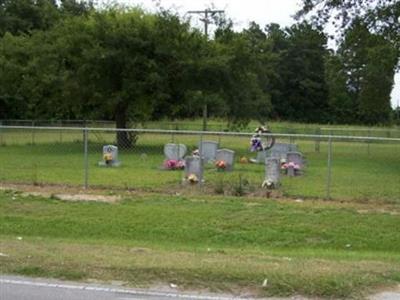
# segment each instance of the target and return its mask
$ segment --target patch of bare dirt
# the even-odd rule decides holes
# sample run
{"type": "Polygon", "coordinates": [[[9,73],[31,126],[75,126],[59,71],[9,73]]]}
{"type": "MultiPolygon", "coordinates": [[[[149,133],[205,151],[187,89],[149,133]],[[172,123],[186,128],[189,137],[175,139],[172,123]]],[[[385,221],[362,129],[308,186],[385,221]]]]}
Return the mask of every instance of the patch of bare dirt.
{"type": "Polygon", "coordinates": [[[75,187],[63,186],[59,185],[55,186],[50,185],[48,186],[41,186],[18,184],[3,184],[0,186],[0,190],[11,190],[15,191],[20,192],[22,196],[36,196],[48,198],[53,198],[62,200],[67,201],[91,201],[113,203],[120,201],[122,199],[122,195],[107,195],[107,190],[99,190],[93,189],[89,190],[81,189],[75,187]]]}
{"type": "MultiPolygon", "coordinates": [[[[162,190],[156,190],[150,191],[137,189],[110,189],[102,187],[92,187],[85,189],[82,187],[63,185],[35,185],[12,183],[0,183],[0,190],[10,190],[19,192],[26,196],[38,196],[48,198],[54,198],[67,201],[94,201],[112,203],[116,203],[125,198],[132,198],[139,196],[164,195],[167,196],[180,196],[187,197],[192,201],[206,201],[208,198],[216,201],[228,196],[233,198],[235,196],[225,192],[224,194],[216,194],[212,188],[194,186],[184,187],[180,185],[172,186],[167,192],[162,190]]],[[[266,191],[260,190],[261,191],[246,194],[237,198],[242,200],[249,206],[261,205],[262,202],[273,200],[282,203],[293,203],[304,206],[313,206],[317,205],[322,206],[338,208],[348,208],[353,209],[361,214],[376,213],[395,215],[400,215],[400,205],[397,203],[386,203],[369,201],[365,202],[346,200],[332,200],[328,201],[321,199],[305,199],[285,197],[277,191],[273,191],[272,195],[266,195],[266,191]]]]}

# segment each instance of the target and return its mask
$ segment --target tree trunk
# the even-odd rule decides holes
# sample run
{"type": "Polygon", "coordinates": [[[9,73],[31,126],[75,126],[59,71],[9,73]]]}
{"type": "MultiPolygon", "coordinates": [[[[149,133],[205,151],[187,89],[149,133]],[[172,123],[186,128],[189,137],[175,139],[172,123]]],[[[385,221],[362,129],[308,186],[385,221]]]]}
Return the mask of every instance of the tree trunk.
{"type": "MultiPolygon", "coordinates": [[[[116,120],[116,125],[117,129],[126,129],[127,127],[127,105],[124,103],[119,103],[116,108],[115,118],[116,120]]],[[[128,149],[132,147],[132,142],[131,135],[126,131],[117,131],[116,137],[117,139],[117,146],[121,149],[128,149]]]]}

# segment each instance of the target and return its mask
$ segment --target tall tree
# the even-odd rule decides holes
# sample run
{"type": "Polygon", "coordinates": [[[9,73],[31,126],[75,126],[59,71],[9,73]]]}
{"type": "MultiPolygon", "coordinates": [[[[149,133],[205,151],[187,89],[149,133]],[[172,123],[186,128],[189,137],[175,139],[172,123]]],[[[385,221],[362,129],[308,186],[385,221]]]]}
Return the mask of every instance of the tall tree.
{"type": "Polygon", "coordinates": [[[265,120],[269,115],[272,107],[271,106],[270,97],[266,90],[263,89],[263,67],[267,66],[262,64],[264,60],[263,55],[265,39],[265,34],[261,31],[257,25],[252,23],[248,29],[241,33],[234,33],[230,28],[226,28],[217,32],[216,37],[216,42],[220,50],[218,59],[222,65],[224,71],[218,79],[218,83],[226,103],[227,112],[226,117],[233,126],[240,125],[247,125],[251,119],[265,120]]]}
{"type": "Polygon", "coordinates": [[[381,34],[393,41],[399,41],[400,35],[400,24],[399,20],[400,14],[400,2],[392,0],[333,0],[302,0],[302,9],[296,14],[299,17],[310,15],[313,21],[320,25],[324,25],[329,22],[332,22],[340,28],[344,30],[351,26],[355,19],[361,19],[367,26],[370,29],[376,33],[381,34]]]}
{"type": "Polygon", "coordinates": [[[367,50],[367,63],[364,70],[364,77],[361,84],[360,101],[360,115],[362,123],[371,124],[388,124],[390,121],[392,111],[390,102],[392,89],[394,84],[394,78],[396,58],[396,52],[392,45],[378,36],[377,44],[367,50]]]}
{"type": "Polygon", "coordinates": [[[0,36],[3,36],[7,32],[14,34],[26,34],[31,32],[34,30],[46,30],[55,24],[59,18],[59,14],[55,0],[0,0],[0,36]]]}
{"type": "Polygon", "coordinates": [[[325,79],[325,68],[324,63],[327,52],[326,47],[326,38],[324,34],[307,23],[301,23],[286,29],[284,33],[275,26],[269,28],[269,35],[279,56],[280,65],[276,67],[280,75],[280,79],[275,81],[278,85],[279,94],[276,95],[273,102],[274,108],[280,118],[298,121],[313,122],[325,122],[327,119],[326,113],[328,105],[328,100],[327,87],[325,79]]]}
{"type": "Polygon", "coordinates": [[[271,95],[271,100],[273,108],[273,118],[278,119],[287,118],[291,105],[288,98],[284,94],[286,86],[288,74],[290,67],[286,62],[286,58],[288,47],[288,38],[287,33],[284,28],[282,28],[277,24],[273,23],[266,26],[265,30],[267,35],[267,41],[269,45],[269,49],[267,50],[271,55],[272,71],[269,80],[268,89],[271,95]]]}
{"type": "MultiPolygon", "coordinates": [[[[127,128],[129,124],[142,122],[152,118],[171,117],[178,114],[186,102],[185,92],[190,89],[188,82],[194,55],[199,47],[203,47],[203,42],[199,33],[191,30],[188,24],[180,20],[177,16],[164,12],[156,15],[148,14],[138,9],[133,9],[128,11],[116,10],[105,11],[92,13],[86,18],[81,17],[68,19],[55,29],[56,41],[60,47],[59,51],[65,56],[64,63],[66,73],[65,94],[71,99],[76,99],[83,112],[91,115],[95,112],[99,115],[107,115],[116,121],[117,128],[127,128]]],[[[117,134],[118,145],[129,147],[134,141],[130,135],[122,131],[117,134]]]]}
{"type": "Polygon", "coordinates": [[[370,33],[365,23],[360,20],[356,20],[346,32],[343,42],[338,51],[338,55],[340,56],[343,63],[343,69],[347,77],[347,89],[354,105],[354,114],[358,121],[369,124],[386,123],[390,120],[390,96],[393,85],[395,67],[397,60],[397,52],[392,43],[388,41],[380,35],[370,33]]]}
{"type": "Polygon", "coordinates": [[[344,36],[347,29],[351,27],[354,22],[362,21],[371,33],[377,34],[384,37],[386,40],[391,42],[397,50],[397,63],[399,63],[400,51],[400,1],[392,0],[306,0],[302,0],[302,8],[297,14],[297,18],[305,17],[309,17],[313,23],[320,25],[325,25],[328,23],[333,23],[339,31],[344,36]]]}
{"type": "Polygon", "coordinates": [[[357,117],[358,115],[358,107],[355,102],[354,97],[351,97],[348,88],[348,75],[344,66],[343,61],[341,56],[331,51],[326,59],[326,78],[328,89],[329,99],[328,97],[329,107],[329,112],[330,114],[328,120],[333,123],[350,124],[358,121],[357,117]]]}

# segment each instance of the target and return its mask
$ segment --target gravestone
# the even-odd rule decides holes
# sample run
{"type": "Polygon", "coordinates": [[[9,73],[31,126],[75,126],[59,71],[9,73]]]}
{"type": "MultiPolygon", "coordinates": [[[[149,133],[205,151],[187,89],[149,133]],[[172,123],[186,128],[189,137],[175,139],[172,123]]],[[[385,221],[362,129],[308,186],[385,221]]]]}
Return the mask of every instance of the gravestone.
{"type": "Polygon", "coordinates": [[[257,156],[256,158],[250,159],[250,162],[259,164],[260,163],[264,163],[266,158],[267,158],[267,152],[265,151],[259,151],[257,152],[257,156]]]}
{"type": "Polygon", "coordinates": [[[286,159],[287,152],[298,151],[297,149],[298,149],[296,144],[280,143],[275,143],[273,147],[272,148],[265,151],[261,151],[257,152],[257,157],[253,159],[249,160],[253,163],[265,163],[265,158],[271,157],[276,158],[280,160],[282,160],[286,159]]]}
{"type": "Polygon", "coordinates": [[[287,153],[290,152],[297,151],[297,145],[295,144],[280,143],[276,143],[272,148],[267,151],[267,157],[275,157],[281,160],[284,159],[286,159],[287,153]]]}
{"type": "Polygon", "coordinates": [[[113,145],[104,145],[103,148],[103,160],[100,162],[99,163],[100,166],[110,166],[115,167],[120,166],[121,162],[118,159],[118,147],[113,145]]]}
{"type": "Polygon", "coordinates": [[[201,160],[200,157],[196,156],[187,156],[185,159],[185,178],[188,179],[190,175],[195,175],[198,180],[200,181],[202,178],[201,160]]]}
{"type": "Polygon", "coordinates": [[[280,181],[280,160],[277,158],[266,158],[265,161],[265,180],[274,184],[275,188],[279,185],[280,181]]]}
{"type": "Polygon", "coordinates": [[[287,163],[292,162],[300,166],[300,168],[303,168],[304,164],[304,161],[302,153],[298,152],[288,152],[286,156],[286,161],[287,163]]]}
{"type": "Polygon", "coordinates": [[[295,171],[294,166],[289,166],[287,169],[287,175],[290,177],[294,177],[296,174],[296,169],[295,171]]]}
{"type": "Polygon", "coordinates": [[[223,161],[226,163],[226,167],[225,170],[230,171],[234,170],[233,169],[234,163],[234,158],[235,152],[231,150],[227,149],[219,149],[218,151],[217,149],[216,161],[223,161]]]}
{"type": "Polygon", "coordinates": [[[185,156],[187,151],[187,147],[183,144],[175,144],[169,143],[164,146],[164,153],[167,160],[182,160],[184,156],[185,156]]]}
{"type": "Polygon", "coordinates": [[[202,141],[200,146],[199,144],[199,148],[201,151],[200,155],[203,157],[205,163],[216,160],[216,156],[219,145],[218,142],[212,141],[203,141],[202,141]]]}

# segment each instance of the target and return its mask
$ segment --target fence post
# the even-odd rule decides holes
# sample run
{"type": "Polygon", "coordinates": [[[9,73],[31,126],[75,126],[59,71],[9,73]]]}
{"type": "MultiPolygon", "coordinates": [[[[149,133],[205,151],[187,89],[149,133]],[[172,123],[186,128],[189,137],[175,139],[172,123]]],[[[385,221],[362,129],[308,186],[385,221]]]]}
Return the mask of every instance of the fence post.
{"type": "MultiPolygon", "coordinates": [[[[319,152],[318,153],[320,152],[320,138],[318,137],[316,137],[315,146],[315,152],[319,152]]],[[[315,134],[319,136],[320,134],[321,136],[321,132],[320,128],[317,128],[315,134]]]]}
{"type": "Polygon", "coordinates": [[[0,119],[0,146],[4,145],[3,144],[3,131],[2,127],[3,123],[0,119]]]}
{"type": "MultiPolygon", "coordinates": [[[[86,128],[87,127],[87,123],[86,120],[83,120],[83,125],[82,123],[83,128],[86,128]]],[[[83,134],[83,139],[85,139],[85,131],[83,134]]]]}
{"type": "MultiPolygon", "coordinates": [[[[370,154],[370,142],[372,142],[368,139],[367,142],[367,153],[369,157],[370,154]]],[[[369,128],[368,133],[368,137],[369,139],[371,136],[371,131],[369,128]]]]}
{"type": "Polygon", "coordinates": [[[327,169],[328,167],[327,174],[326,193],[326,198],[328,201],[331,197],[330,191],[331,185],[331,177],[332,159],[332,138],[333,137],[329,136],[328,145],[328,156],[327,169]]]}
{"type": "Polygon", "coordinates": [[[171,143],[175,143],[175,139],[174,130],[173,124],[169,124],[171,125],[169,126],[171,131],[172,131],[171,136],[171,143]]]}
{"type": "Polygon", "coordinates": [[[199,186],[201,187],[203,186],[204,170],[204,161],[202,151],[203,132],[202,134],[201,132],[200,137],[199,149],[200,163],[200,171],[199,186]]]}
{"type": "Polygon", "coordinates": [[[63,132],[62,127],[63,125],[62,120],[59,120],[60,133],[59,131],[60,144],[61,142],[62,144],[62,130],[63,132]]]}
{"type": "MultiPolygon", "coordinates": [[[[221,134],[218,134],[218,144],[220,147],[221,143],[221,134]]],[[[220,124],[219,132],[222,132],[222,124],[220,124]]]]}
{"type": "Polygon", "coordinates": [[[86,128],[83,129],[84,143],[84,188],[87,189],[88,187],[88,149],[88,129],[86,128]]]}
{"type": "Polygon", "coordinates": [[[288,132],[290,135],[289,140],[289,144],[294,144],[294,140],[293,135],[292,137],[293,131],[291,127],[288,131],[288,132]]]}
{"type": "Polygon", "coordinates": [[[33,127],[35,126],[35,122],[33,119],[31,123],[32,128],[31,137],[31,142],[33,146],[35,143],[35,129],[33,127]]]}

